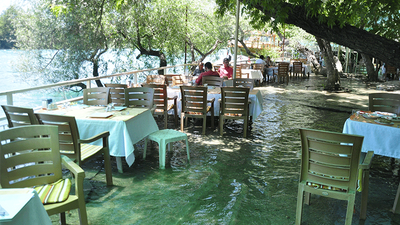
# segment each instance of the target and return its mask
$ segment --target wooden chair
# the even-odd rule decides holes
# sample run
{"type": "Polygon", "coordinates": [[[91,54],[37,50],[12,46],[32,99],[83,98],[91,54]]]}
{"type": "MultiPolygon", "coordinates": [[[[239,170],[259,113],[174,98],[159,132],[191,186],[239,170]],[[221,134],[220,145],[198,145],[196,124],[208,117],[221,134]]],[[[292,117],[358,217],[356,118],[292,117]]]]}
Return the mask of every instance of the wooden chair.
{"type": "Polygon", "coordinates": [[[223,136],[223,126],[226,119],[243,119],[244,121],[243,133],[243,137],[247,137],[247,132],[249,116],[249,93],[250,89],[245,87],[221,87],[221,101],[219,119],[219,123],[220,135],[223,136]]]}
{"type": "Polygon", "coordinates": [[[281,82],[288,84],[289,80],[289,63],[286,63],[282,62],[278,64],[277,77],[277,81],[279,82],[283,81],[281,82]]]}
{"type": "Polygon", "coordinates": [[[293,70],[292,68],[293,78],[294,76],[298,77],[299,75],[304,77],[305,76],[305,72],[303,67],[303,63],[301,62],[293,62],[293,70]]]}
{"type": "Polygon", "coordinates": [[[187,125],[187,117],[196,118],[203,118],[202,134],[205,135],[207,117],[207,113],[210,112],[211,114],[211,126],[214,131],[214,105],[215,97],[207,101],[207,87],[203,87],[197,86],[198,87],[184,86],[180,86],[182,99],[181,122],[181,130],[183,133],[184,121],[185,116],[187,125]],[[210,103],[210,105],[207,104],[210,103]]]}
{"type": "MultiPolygon", "coordinates": [[[[364,163],[360,165],[360,156],[363,139],[362,136],[323,131],[306,129],[300,129],[301,147],[302,147],[301,158],[301,165],[300,178],[298,190],[296,217],[296,224],[301,224],[303,203],[309,204],[310,194],[319,194],[317,195],[348,201],[345,224],[350,225],[352,221],[355,197],[357,189],[358,174],[364,163]]],[[[368,191],[368,183],[364,181],[360,218],[365,219],[367,196],[363,191],[368,191]]],[[[373,157],[368,156],[369,160],[373,157]]]]}
{"type": "Polygon", "coordinates": [[[392,80],[396,80],[396,77],[398,80],[398,77],[397,68],[393,66],[389,65],[386,65],[386,69],[385,78],[392,79],[392,80]]]}
{"type": "Polygon", "coordinates": [[[167,129],[168,117],[168,111],[172,110],[173,108],[174,112],[174,119],[175,127],[177,124],[178,114],[177,105],[177,96],[175,96],[171,98],[168,97],[167,92],[167,87],[164,83],[164,85],[156,84],[147,84],[143,86],[145,87],[154,89],[154,95],[153,100],[154,104],[156,107],[154,113],[156,115],[163,115],[164,117],[164,128],[167,129]],[[173,104],[169,104],[167,100],[173,100],[173,104]]]}
{"type": "Polygon", "coordinates": [[[223,65],[214,65],[213,68],[214,66],[214,71],[218,72],[219,68],[223,65]]]}
{"type": "Polygon", "coordinates": [[[110,88],[110,95],[111,103],[115,103],[115,105],[124,105],[125,102],[124,97],[124,89],[128,87],[127,86],[126,84],[104,84],[106,88],[107,87],[110,88]]]}
{"type": "Polygon", "coordinates": [[[183,79],[182,80],[182,76],[173,76],[172,79],[172,86],[180,86],[184,84],[185,83],[183,79]]]}
{"type": "Polygon", "coordinates": [[[75,117],[71,116],[44,114],[37,114],[37,116],[41,124],[48,125],[53,125],[58,126],[58,130],[60,149],[61,154],[69,157],[80,166],[86,162],[98,156],[99,155],[103,155],[104,161],[104,167],[106,175],[106,181],[109,186],[113,185],[112,177],[112,173],[109,150],[108,140],[109,132],[103,132],[92,137],[87,139],[80,139],[79,133],[75,117]],[[98,140],[102,140],[102,144],[101,146],[90,144],[98,140]]]}
{"type": "Polygon", "coordinates": [[[41,185],[54,183],[62,178],[62,165],[74,175],[75,185],[75,193],[68,196],[67,200],[59,203],[45,204],[44,207],[49,215],[60,214],[61,224],[66,224],[65,212],[75,209],[79,211],[80,224],[84,225],[88,224],[84,193],[83,188],[83,182],[85,175],[84,171],[70,159],[65,156],[60,156],[58,133],[58,128],[55,126],[34,125],[11,128],[0,132],[0,183],[2,188],[27,188],[41,185]]]}
{"type": "Polygon", "coordinates": [[[373,94],[369,94],[369,111],[380,111],[394,113],[399,115],[400,113],[400,94],[390,93],[371,93],[373,94]]]}
{"type": "Polygon", "coordinates": [[[151,109],[153,115],[154,113],[156,108],[154,104],[153,97],[154,99],[154,90],[153,88],[141,87],[136,87],[132,88],[129,88],[125,89],[125,106],[128,107],[134,107],[138,108],[139,107],[143,107],[151,109]]]}
{"type": "Polygon", "coordinates": [[[248,79],[242,78],[240,79],[234,79],[233,82],[233,87],[245,87],[250,88],[251,91],[253,89],[255,84],[254,79],[248,79]]]}
{"type": "Polygon", "coordinates": [[[7,105],[3,105],[0,107],[2,107],[6,116],[8,122],[8,126],[9,128],[23,126],[30,125],[39,124],[39,122],[34,113],[33,109],[31,108],[20,107],[7,105]]]}
{"type": "Polygon", "coordinates": [[[90,105],[98,105],[105,106],[109,104],[110,102],[110,88],[104,87],[99,87],[95,88],[83,89],[83,104],[90,105]]]}
{"type": "Polygon", "coordinates": [[[164,75],[148,75],[146,78],[146,83],[149,84],[166,84],[167,79],[166,78],[164,75]]]}
{"type": "Polygon", "coordinates": [[[165,74],[165,76],[164,74],[167,86],[171,86],[173,81],[173,77],[177,77],[175,76],[179,77],[182,75],[180,74],[165,74]]]}
{"type": "Polygon", "coordinates": [[[222,87],[223,85],[223,83],[224,79],[219,77],[220,76],[203,76],[202,79],[202,85],[204,86],[206,84],[209,86],[213,86],[222,87]]]}
{"type": "Polygon", "coordinates": [[[248,64],[241,64],[240,67],[241,65],[241,69],[250,69],[250,66],[252,65],[248,64]]]}
{"type": "Polygon", "coordinates": [[[264,75],[264,65],[262,64],[253,64],[253,69],[256,70],[260,70],[264,75]]]}
{"type": "Polygon", "coordinates": [[[242,66],[238,65],[236,67],[236,78],[242,78],[241,67],[242,66]]]}

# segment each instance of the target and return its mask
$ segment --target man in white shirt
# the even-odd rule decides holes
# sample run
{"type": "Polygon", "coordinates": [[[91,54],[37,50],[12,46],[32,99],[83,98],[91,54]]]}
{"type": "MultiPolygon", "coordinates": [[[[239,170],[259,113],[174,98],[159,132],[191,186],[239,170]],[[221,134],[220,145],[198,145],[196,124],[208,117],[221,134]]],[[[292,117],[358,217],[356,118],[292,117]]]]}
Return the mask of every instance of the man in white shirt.
{"type": "Polygon", "coordinates": [[[263,64],[265,67],[266,63],[264,60],[264,56],[262,55],[260,55],[260,58],[256,60],[256,62],[254,63],[259,64],[263,64]]]}

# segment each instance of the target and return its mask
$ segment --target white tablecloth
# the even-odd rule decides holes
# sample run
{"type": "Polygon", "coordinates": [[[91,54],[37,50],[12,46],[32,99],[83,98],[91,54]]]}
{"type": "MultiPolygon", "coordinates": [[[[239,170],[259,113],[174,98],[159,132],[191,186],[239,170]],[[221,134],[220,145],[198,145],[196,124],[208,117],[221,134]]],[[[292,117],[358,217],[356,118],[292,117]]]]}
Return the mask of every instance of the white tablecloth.
{"type": "MultiPolygon", "coordinates": [[[[249,94],[249,98],[251,99],[250,112],[249,112],[253,119],[254,120],[260,115],[263,110],[262,101],[262,96],[260,90],[254,89],[252,90],[251,90],[249,94]]],[[[219,115],[219,111],[220,109],[218,101],[221,97],[220,90],[218,87],[213,89],[210,88],[208,91],[208,99],[210,99],[215,98],[214,107],[214,115],[217,116],[219,115]]],[[[168,89],[167,93],[169,97],[172,96],[177,95],[178,97],[178,114],[180,117],[181,107],[181,96],[180,89],[178,88],[168,88],[168,89]]]]}
{"type": "Polygon", "coordinates": [[[396,158],[400,158],[400,146],[399,142],[400,136],[400,128],[395,127],[363,122],[355,121],[347,119],[344,125],[343,133],[350,134],[354,134],[364,136],[364,139],[362,147],[362,152],[374,151],[374,154],[390,157],[396,158]]]}
{"type": "Polygon", "coordinates": [[[4,189],[0,189],[0,206],[6,211],[8,215],[0,216],[0,224],[9,225],[19,225],[23,224],[38,225],[51,225],[52,223],[48,215],[35,190],[27,188],[26,189],[20,188],[8,188],[4,189]]]}
{"type": "Polygon", "coordinates": [[[260,70],[246,69],[241,69],[242,74],[243,73],[247,73],[249,74],[249,78],[252,79],[263,80],[263,76],[261,71],[260,70]]]}
{"type": "MultiPolygon", "coordinates": [[[[158,130],[159,129],[150,110],[143,108],[128,108],[122,111],[113,111],[113,116],[108,118],[100,119],[90,118],[89,116],[94,113],[105,112],[105,107],[90,107],[84,108],[77,106],[79,107],[72,107],[66,110],[59,110],[44,112],[45,113],[59,114],[71,116],[75,116],[77,122],[80,138],[83,139],[89,138],[104,131],[110,131],[109,142],[110,155],[117,157],[125,157],[127,163],[130,167],[135,160],[133,143],[134,144],[138,142],[148,135],[158,130]]],[[[101,139],[94,144],[101,145],[101,139]]]]}

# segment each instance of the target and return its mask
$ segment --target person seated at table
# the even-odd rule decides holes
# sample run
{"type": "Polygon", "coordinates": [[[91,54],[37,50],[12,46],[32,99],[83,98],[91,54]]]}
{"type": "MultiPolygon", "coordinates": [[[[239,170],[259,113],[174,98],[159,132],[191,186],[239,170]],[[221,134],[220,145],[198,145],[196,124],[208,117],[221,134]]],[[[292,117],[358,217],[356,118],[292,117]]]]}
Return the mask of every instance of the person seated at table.
{"type": "Polygon", "coordinates": [[[227,79],[231,79],[233,74],[233,68],[229,66],[229,60],[230,62],[229,58],[225,58],[223,61],[223,66],[221,66],[218,70],[218,72],[221,78],[227,79]]]}
{"type": "Polygon", "coordinates": [[[196,85],[202,85],[202,78],[205,76],[219,76],[218,72],[212,70],[212,64],[210,62],[206,62],[205,65],[205,69],[206,71],[200,74],[196,80],[196,82],[195,80],[196,85]]]}
{"type": "Polygon", "coordinates": [[[275,76],[275,77],[277,76],[273,74],[273,69],[275,66],[275,64],[272,60],[271,62],[270,56],[267,56],[265,62],[266,63],[264,69],[266,76],[271,77],[271,76],[275,76]]]}
{"type": "Polygon", "coordinates": [[[258,64],[263,64],[265,66],[266,65],[266,61],[264,60],[264,56],[262,55],[260,55],[259,59],[257,59],[255,63],[258,64]]]}
{"type": "Polygon", "coordinates": [[[203,67],[204,66],[203,62],[199,62],[198,66],[194,71],[193,76],[199,76],[201,73],[205,72],[205,71],[203,67]]]}

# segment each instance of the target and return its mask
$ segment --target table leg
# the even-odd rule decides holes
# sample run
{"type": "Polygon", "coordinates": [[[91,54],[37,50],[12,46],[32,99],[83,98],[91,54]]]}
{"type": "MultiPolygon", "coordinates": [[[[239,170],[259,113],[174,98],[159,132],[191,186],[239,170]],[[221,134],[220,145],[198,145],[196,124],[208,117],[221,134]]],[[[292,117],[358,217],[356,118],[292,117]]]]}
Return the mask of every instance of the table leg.
{"type": "Polygon", "coordinates": [[[399,207],[400,202],[399,199],[400,195],[399,197],[400,193],[400,185],[399,185],[395,199],[393,206],[393,210],[392,208],[393,213],[395,213],[399,214],[400,212],[400,205],[399,207]]]}
{"type": "Polygon", "coordinates": [[[122,157],[116,157],[117,168],[119,173],[123,173],[122,162],[122,157]]]}

